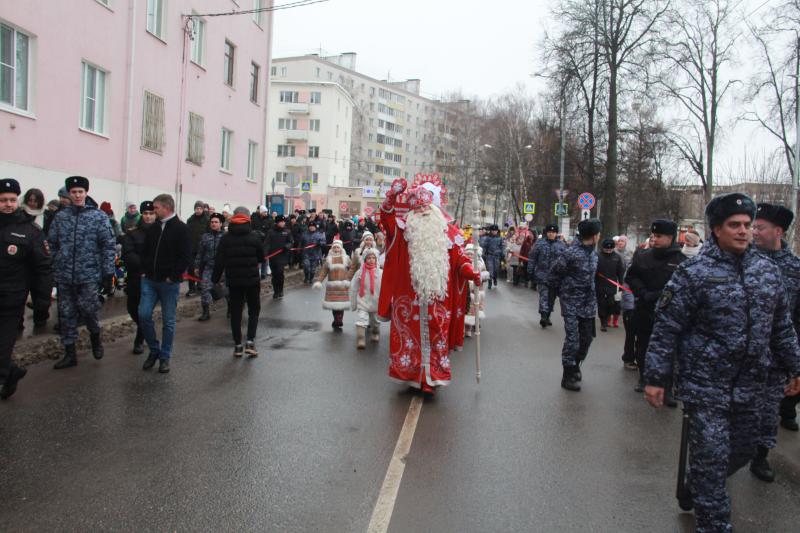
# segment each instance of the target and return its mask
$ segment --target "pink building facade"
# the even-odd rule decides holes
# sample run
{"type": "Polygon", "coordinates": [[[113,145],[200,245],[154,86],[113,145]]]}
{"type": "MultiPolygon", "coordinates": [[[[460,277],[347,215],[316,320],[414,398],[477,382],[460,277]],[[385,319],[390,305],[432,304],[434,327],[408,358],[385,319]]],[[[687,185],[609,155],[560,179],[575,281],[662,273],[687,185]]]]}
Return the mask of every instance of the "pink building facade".
{"type": "Polygon", "coordinates": [[[117,215],[122,215],[125,201],[141,202],[163,192],[174,194],[182,217],[190,215],[195,200],[204,200],[221,211],[224,204],[253,207],[264,202],[268,95],[273,19],[270,11],[224,16],[202,16],[269,7],[273,0],[77,0],[66,2],[27,0],[23,2],[2,2],[0,9],[0,176],[18,178],[23,188],[42,188],[47,199],[55,198],[67,175],[82,174],[91,180],[90,195],[97,201],[110,201],[117,215]]]}

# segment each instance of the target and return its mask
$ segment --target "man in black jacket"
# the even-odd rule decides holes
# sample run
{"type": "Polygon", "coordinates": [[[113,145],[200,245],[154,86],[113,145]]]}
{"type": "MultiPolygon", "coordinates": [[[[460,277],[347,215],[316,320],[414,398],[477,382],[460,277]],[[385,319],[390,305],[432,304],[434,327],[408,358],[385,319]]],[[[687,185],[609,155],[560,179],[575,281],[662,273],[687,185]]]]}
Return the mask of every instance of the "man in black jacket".
{"type": "MultiPolygon", "coordinates": [[[[653,329],[655,318],[656,305],[665,286],[678,266],[687,257],[682,254],[680,245],[676,243],[677,231],[677,224],[671,220],[657,219],[651,225],[651,239],[652,247],[635,255],[624,280],[633,292],[635,300],[635,307],[633,321],[637,337],[636,358],[641,378],[635,389],[638,393],[644,391],[645,356],[653,329]]],[[[671,387],[666,387],[665,403],[671,407],[678,406],[671,394],[671,387]]]]}
{"type": "Polygon", "coordinates": [[[175,212],[174,198],[168,194],[160,194],[153,200],[154,208],[158,221],[151,226],[146,233],[144,250],[142,256],[142,279],[141,300],[138,311],[139,319],[150,352],[143,366],[143,370],[150,370],[159,359],[159,373],[167,373],[170,369],[170,360],[174,338],[177,302],[183,275],[191,261],[191,250],[190,233],[186,224],[179,220],[175,212]],[[157,302],[161,302],[162,320],[163,325],[161,343],[157,340],[153,317],[153,311],[157,302]]]}
{"type": "Polygon", "coordinates": [[[284,269],[289,261],[292,246],[294,241],[290,232],[285,226],[286,220],[283,215],[278,215],[272,230],[269,234],[267,244],[267,256],[270,256],[269,262],[272,278],[273,298],[278,299],[283,297],[284,280],[284,269]]]}
{"type": "Polygon", "coordinates": [[[231,328],[234,341],[234,357],[242,357],[243,353],[255,358],[258,354],[255,344],[260,307],[260,264],[264,263],[264,249],[260,238],[251,228],[252,223],[249,217],[249,211],[244,207],[237,207],[230,221],[228,231],[221,239],[216,255],[212,277],[212,283],[219,283],[224,272],[226,285],[228,286],[231,318],[231,328]],[[247,342],[242,346],[241,322],[245,301],[248,308],[247,342]]]}
{"type": "Polygon", "coordinates": [[[121,256],[127,270],[127,281],[125,290],[127,295],[127,310],[131,318],[137,325],[136,335],[134,340],[133,353],[138,355],[143,353],[144,334],[139,322],[138,310],[141,298],[142,262],[142,255],[144,251],[146,234],[148,230],[156,221],[156,216],[153,201],[145,201],[140,204],[139,212],[141,216],[136,225],[119,238],[122,249],[121,256]]]}
{"type": "Polygon", "coordinates": [[[51,261],[42,231],[18,206],[18,197],[21,191],[19,183],[13,179],[0,179],[0,399],[8,399],[16,390],[18,381],[26,375],[26,369],[17,367],[12,361],[11,357],[18,333],[17,327],[24,313],[26,296],[30,292],[35,310],[49,309],[52,284],[51,261]]]}
{"type": "MultiPolygon", "coordinates": [[[[205,212],[205,204],[200,199],[194,203],[194,212],[187,220],[186,224],[188,227],[191,241],[190,256],[194,257],[202,235],[208,230],[210,215],[205,212]]],[[[195,281],[189,280],[189,290],[186,296],[191,296],[199,292],[195,281]]]]}
{"type": "MultiPolygon", "coordinates": [[[[299,242],[304,230],[302,224],[298,219],[297,214],[292,214],[288,220],[288,228],[290,232],[293,243],[299,242]]],[[[289,253],[290,255],[289,268],[296,265],[299,266],[301,262],[301,254],[299,250],[294,250],[289,253]]]]}

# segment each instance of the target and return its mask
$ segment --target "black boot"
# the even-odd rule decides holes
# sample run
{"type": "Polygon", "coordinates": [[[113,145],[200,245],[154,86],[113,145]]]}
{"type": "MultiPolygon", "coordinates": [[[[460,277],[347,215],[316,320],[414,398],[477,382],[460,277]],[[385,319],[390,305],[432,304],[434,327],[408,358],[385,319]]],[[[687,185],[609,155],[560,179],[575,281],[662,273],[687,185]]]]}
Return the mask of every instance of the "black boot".
{"type": "Polygon", "coordinates": [[[27,369],[22,368],[12,365],[7,378],[4,384],[0,384],[0,399],[6,400],[16,392],[18,381],[25,377],[27,373],[27,369]]]}
{"type": "Polygon", "coordinates": [[[91,346],[93,357],[98,360],[102,359],[104,355],[104,349],[102,345],[101,337],[100,333],[90,334],[91,346]]]}
{"type": "Polygon", "coordinates": [[[143,345],[144,338],[143,333],[140,327],[137,327],[136,335],[134,340],[133,353],[137,355],[142,354],[144,350],[143,345]]]}
{"type": "Polygon", "coordinates": [[[798,431],[799,428],[796,419],[790,418],[782,418],[780,423],[781,427],[783,427],[791,431],[798,431]]]}
{"type": "Polygon", "coordinates": [[[582,381],[582,373],[580,367],[580,363],[574,367],[574,375],[575,381],[580,382],[582,381]]]}
{"type": "Polygon", "coordinates": [[[197,319],[200,321],[207,321],[210,319],[210,315],[209,304],[202,304],[202,313],[200,317],[197,319]]]}
{"type": "Polygon", "coordinates": [[[767,457],[769,450],[763,446],[758,446],[758,450],[756,456],[751,460],[750,467],[750,471],[759,479],[765,482],[772,483],[775,479],[775,473],[769,464],[767,457]]]}
{"type": "Polygon", "coordinates": [[[572,391],[580,391],[581,387],[575,376],[576,366],[563,366],[563,372],[561,384],[561,387],[567,390],[572,391]]]}
{"type": "Polygon", "coordinates": [[[71,344],[65,346],[65,355],[54,365],[53,369],[63,369],[75,366],[77,366],[76,352],[75,345],[71,344]]]}
{"type": "Polygon", "coordinates": [[[548,318],[547,313],[540,313],[540,321],[539,323],[542,328],[546,328],[548,325],[548,318]]]}

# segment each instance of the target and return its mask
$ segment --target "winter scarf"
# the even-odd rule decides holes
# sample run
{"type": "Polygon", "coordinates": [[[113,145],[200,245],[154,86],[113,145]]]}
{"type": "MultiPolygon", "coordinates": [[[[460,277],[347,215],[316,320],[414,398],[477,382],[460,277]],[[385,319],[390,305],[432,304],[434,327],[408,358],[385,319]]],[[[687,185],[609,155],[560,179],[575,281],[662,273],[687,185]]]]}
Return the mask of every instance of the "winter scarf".
{"type": "Polygon", "coordinates": [[[365,260],[362,267],[362,271],[360,279],[359,297],[365,297],[365,282],[366,274],[370,275],[369,276],[370,290],[370,294],[375,295],[375,273],[377,269],[377,263],[369,266],[365,260]]]}
{"type": "Polygon", "coordinates": [[[230,220],[230,224],[239,224],[250,223],[251,221],[250,217],[243,214],[238,214],[233,216],[230,220]]]}

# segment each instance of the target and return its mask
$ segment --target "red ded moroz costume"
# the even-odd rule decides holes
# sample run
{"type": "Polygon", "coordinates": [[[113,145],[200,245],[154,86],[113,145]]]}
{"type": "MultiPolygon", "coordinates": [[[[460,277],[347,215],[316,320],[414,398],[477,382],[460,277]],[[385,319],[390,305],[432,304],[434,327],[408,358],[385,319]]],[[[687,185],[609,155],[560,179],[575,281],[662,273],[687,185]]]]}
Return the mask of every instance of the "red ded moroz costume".
{"type": "MultiPolygon", "coordinates": [[[[390,362],[389,375],[392,380],[428,391],[437,386],[449,384],[451,379],[450,359],[452,310],[459,305],[452,300],[459,297],[452,289],[460,277],[481,282],[473,271],[470,260],[447,235],[448,231],[446,222],[441,222],[444,239],[438,239],[434,249],[425,250],[425,258],[437,257],[448,262],[447,277],[438,293],[421,297],[414,288],[423,286],[419,280],[415,280],[412,265],[413,256],[406,229],[406,219],[400,209],[405,208],[418,212],[433,210],[432,219],[443,217],[437,207],[432,206],[433,196],[429,190],[422,187],[415,187],[406,194],[407,205],[403,205],[399,197],[407,187],[405,180],[399,179],[394,181],[381,208],[381,220],[386,236],[386,253],[378,311],[378,315],[383,321],[390,320],[390,362]]],[[[439,220],[431,220],[431,224],[440,224],[439,220]]]]}

